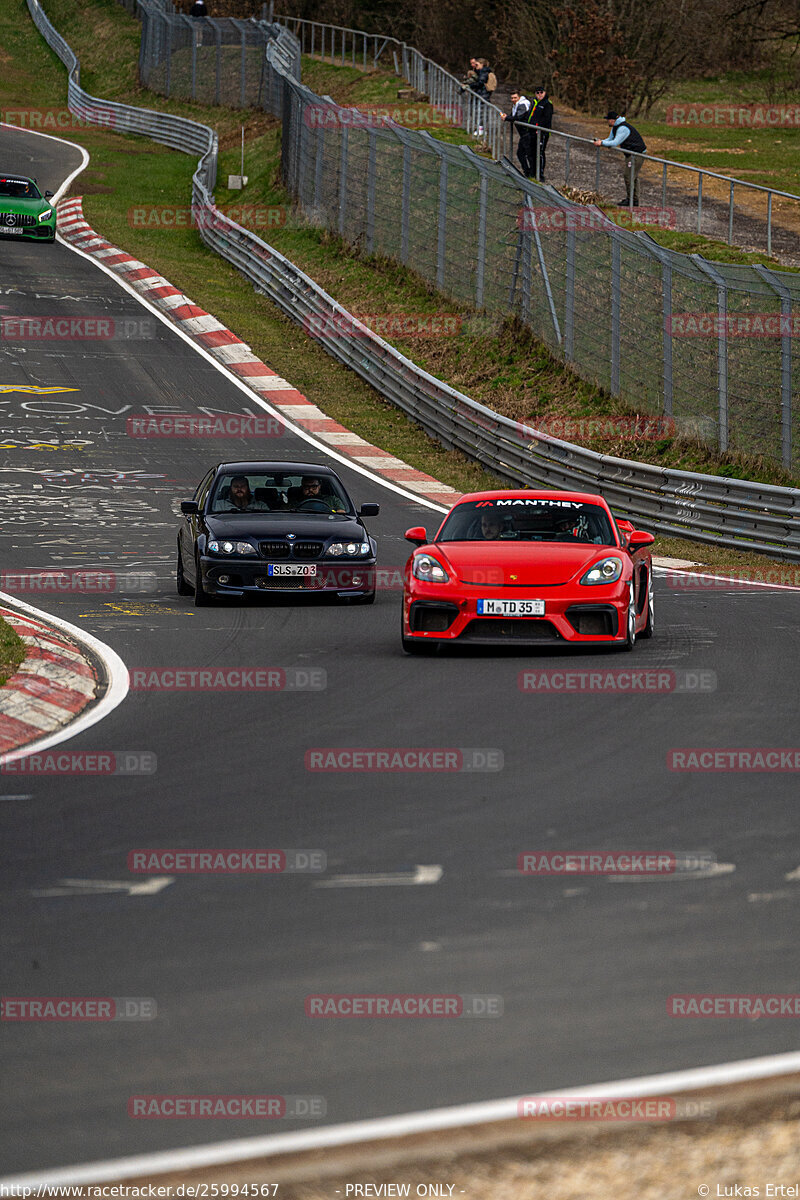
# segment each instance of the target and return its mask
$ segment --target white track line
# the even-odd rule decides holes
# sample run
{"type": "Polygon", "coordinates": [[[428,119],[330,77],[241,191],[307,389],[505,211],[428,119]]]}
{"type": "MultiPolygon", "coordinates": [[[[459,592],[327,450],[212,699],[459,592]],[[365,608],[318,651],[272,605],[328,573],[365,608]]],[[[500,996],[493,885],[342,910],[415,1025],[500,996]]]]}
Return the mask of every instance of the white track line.
{"type": "Polygon", "coordinates": [[[126,665],[117,653],[107,644],[73,624],[20,600],[15,596],[0,591],[0,601],[5,601],[11,607],[34,615],[48,625],[63,631],[79,642],[87,646],[102,662],[109,680],[109,687],[102,699],[61,729],[0,756],[0,766],[41,751],[75,736],[100,721],[124,700],[129,690],[129,674],[126,665]]]}
{"type": "MultiPolygon", "coordinates": [[[[100,1183],[248,1161],[269,1156],[360,1144],[380,1140],[518,1119],[518,1104],[524,1095],[498,1100],[403,1114],[396,1116],[331,1126],[322,1129],[231,1140],[202,1146],[132,1156],[28,1174],[20,1174],[0,1179],[0,1184],[38,1187],[100,1183]]],[[[800,1073],[800,1051],[663,1074],[547,1092],[527,1093],[540,1097],[627,1098],[670,1096],[683,1092],[800,1073]]]]}
{"type": "MultiPolygon", "coordinates": [[[[97,704],[58,731],[0,756],[0,765],[53,746],[73,737],[100,721],[124,700],[129,690],[129,675],[125,663],[112,648],[91,634],[68,622],[5,593],[0,592],[0,599],[5,601],[12,607],[34,615],[50,626],[55,626],[90,648],[102,663],[108,676],[109,686],[105,695],[97,704]]],[[[90,160],[90,154],[78,143],[34,130],[23,130],[27,134],[45,137],[78,150],[82,157],[81,163],[62,183],[52,198],[54,207],[76,177],[86,168],[90,160]]],[[[18,127],[0,121],[0,128],[8,128],[20,131],[18,127]]]]}

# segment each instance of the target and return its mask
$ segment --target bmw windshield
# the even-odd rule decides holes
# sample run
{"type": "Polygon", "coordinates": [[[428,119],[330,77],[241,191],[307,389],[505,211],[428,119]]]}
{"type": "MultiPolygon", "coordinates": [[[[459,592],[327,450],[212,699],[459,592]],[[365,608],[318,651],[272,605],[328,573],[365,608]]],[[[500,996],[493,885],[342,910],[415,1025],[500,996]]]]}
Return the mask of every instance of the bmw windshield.
{"type": "Polygon", "coordinates": [[[207,511],[209,515],[217,516],[258,513],[276,515],[301,513],[305,515],[338,516],[348,519],[355,515],[351,502],[336,478],[327,474],[276,474],[236,473],[230,472],[219,476],[207,511]]]}

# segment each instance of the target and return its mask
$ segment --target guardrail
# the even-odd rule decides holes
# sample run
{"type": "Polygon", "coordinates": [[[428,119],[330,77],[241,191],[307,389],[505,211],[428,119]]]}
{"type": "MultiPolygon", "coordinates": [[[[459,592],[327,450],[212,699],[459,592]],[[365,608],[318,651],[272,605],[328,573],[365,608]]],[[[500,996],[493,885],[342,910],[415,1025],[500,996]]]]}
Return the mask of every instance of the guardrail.
{"type": "MultiPolygon", "coordinates": [[[[615,509],[660,532],[800,561],[800,490],[673,470],[604,456],[553,437],[495,413],[425,372],[353,317],[310,278],[253,233],[236,224],[214,207],[213,189],[216,181],[217,138],[208,127],[171,115],[100,100],[85,93],[79,84],[79,65],[74,53],[49,23],[38,0],[27,0],[29,11],[40,32],[69,69],[69,108],[87,121],[106,126],[113,111],[115,129],[143,134],[174,148],[202,155],[193,179],[193,204],[200,217],[197,227],[201,237],[340,361],[346,364],[445,446],[458,449],[511,483],[585,489],[602,493],[615,509]],[[352,329],[357,336],[341,337],[342,327],[352,329]]],[[[269,69],[276,71],[275,90],[281,92],[280,108],[287,116],[301,89],[317,100],[275,65],[282,52],[277,46],[268,48],[269,69]]]]}
{"type": "MultiPolygon", "coordinates": [[[[455,76],[399,39],[286,15],[275,17],[299,38],[302,52],[338,65],[387,66],[444,112],[457,125],[480,136],[495,160],[513,157],[513,126],[503,121],[501,108],[469,91],[455,76]]],[[[764,225],[764,247],[771,256],[773,245],[796,255],[800,252],[800,236],[774,222],[774,200],[794,205],[794,217],[800,219],[800,196],[716,172],[643,153],[639,186],[643,193],[648,185],[660,198],[661,209],[667,209],[668,178],[692,178],[691,191],[679,183],[669,189],[669,205],[680,210],[681,224],[693,225],[698,232],[733,243],[735,215],[746,228],[745,239],[748,248],[760,240],[760,225],[764,225]],[[736,208],[736,199],[744,194],[751,206],[736,208]],[[708,189],[712,180],[723,196],[713,198],[708,189]]],[[[620,188],[622,154],[595,147],[592,140],[554,128],[547,154],[548,181],[594,190],[620,188]]],[[[539,180],[539,157],[537,152],[535,179],[539,180]]]]}

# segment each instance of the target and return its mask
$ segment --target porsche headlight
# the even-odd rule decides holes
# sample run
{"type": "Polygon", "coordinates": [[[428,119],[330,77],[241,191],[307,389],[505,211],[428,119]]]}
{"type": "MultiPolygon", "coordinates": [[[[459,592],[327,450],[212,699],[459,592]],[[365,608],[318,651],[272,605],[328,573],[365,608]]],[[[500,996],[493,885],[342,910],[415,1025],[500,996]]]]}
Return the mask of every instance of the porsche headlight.
{"type": "Polygon", "coordinates": [[[428,554],[421,554],[414,557],[412,571],[414,577],[423,581],[442,583],[449,581],[449,575],[437,559],[428,554]]]}
{"type": "Polygon", "coordinates": [[[581,578],[580,583],[584,585],[596,585],[613,583],[620,578],[623,568],[622,559],[615,557],[606,557],[593,565],[581,578]]]}
{"type": "Polygon", "coordinates": [[[256,552],[251,543],[247,542],[224,540],[212,540],[208,542],[208,550],[212,553],[217,553],[229,555],[254,555],[256,552]]]}
{"type": "Polygon", "coordinates": [[[38,215],[38,222],[43,222],[50,219],[53,213],[52,207],[47,209],[38,215]]]}

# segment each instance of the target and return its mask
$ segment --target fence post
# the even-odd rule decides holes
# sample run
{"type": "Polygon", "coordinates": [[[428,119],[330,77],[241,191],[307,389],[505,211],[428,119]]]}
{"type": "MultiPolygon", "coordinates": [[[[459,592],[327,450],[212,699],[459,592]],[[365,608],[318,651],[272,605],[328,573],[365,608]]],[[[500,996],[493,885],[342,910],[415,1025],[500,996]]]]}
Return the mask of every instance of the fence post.
{"type": "Polygon", "coordinates": [[[349,132],[348,127],[344,126],[341,131],[340,163],[339,180],[339,198],[338,229],[340,236],[344,237],[347,195],[348,151],[348,142],[349,132]]]}
{"type": "Polygon", "coordinates": [[[619,238],[614,233],[610,233],[612,242],[611,335],[611,358],[610,389],[613,395],[619,395],[620,386],[621,324],[621,247],[619,238]]]}
{"type": "Polygon", "coordinates": [[[315,131],[316,140],[315,143],[315,164],[314,187],[314,198],[313,203],[316,211],[320,208],[322,200],[324,156],[324,146],[325,134],[324,127],[318,126],[315,131]]]}
{"type": "Polygon", "coordinates": [[[167,54],[166,71],[166,96],[169,97],[171,92],[171,68],[172,46],[172,23],[166,20],[166,50],[167,54]]]}
{"type": "Polygon", "coordinates": [[[218,21],[213,24],[216,37],[216,70],[215,93],[215,101],[216,105],[220,105],[221,101],[221,82],[222,66],[221,43],[221,29],[218,21]]]}
{"type": "Polygon", "coordinates": [[[376,186],[376,132],[374,128],[368,128],[368,157],[367,190],[366,237],[366,247],[368,253],[372,253],[374,248],[375,216],[376,186]]]}
{"type": "Polygon", "coordinates": [[[728,365],[727,326],[727,282],[714,266],[698,254],[692,254],[691,258],[705,274],[709,276],[717,286],[718,332],[717,342],[718,352],[718,447],[721,453],[728,450],[728,365]]]}
{"type": "Polygon", "coordinates": [[[664,256],[662,260],[662,306],[664,322],[663,339],[663,415],[670,417],[673,413],[673,349],[671,323],[672,319],[672,265],[671,260],[664,256]]]}
{"type": "Polygon", "coordinates": [[[407,142],[403,143],[403,169],[401,203],[401,260],[404,264],[408,264],[409,248],[410,197],[411,153],[411,145],[407,142]]]}
{"type": "Polygon", "coordinates": [[[754,264],[754,269],[780,297],[781,313],[781,451],[783,464],[788,470],[792,468],[792,401],[791,386],[792,364],[792,295],[784,283],[770,270],[760,264],[754,264]]]}
{"type": "Polygon", "coordinates": [[[565,360],[574,361],[575,284],[575,256],[576,236],[574,224],[569,222],[567,232],[566,273],[565,280],[564,348],[565,360]]]}
{"type": "Polygon", "coordinates": [[[240,102],[242,108],[246,107],[246,32],[243,28],[241,31],[241,66],[240,89],[240,102]]]}
{"type": "Polygon", "coordinates": [[[197,40],[196,33],[191,37],[192,59],[192,72],[191,95],[192,100],[196,100],[196,86],[197,64],[197,40]]]}

